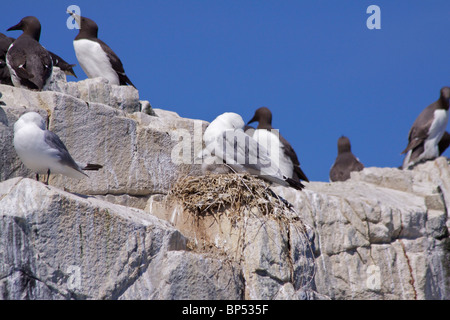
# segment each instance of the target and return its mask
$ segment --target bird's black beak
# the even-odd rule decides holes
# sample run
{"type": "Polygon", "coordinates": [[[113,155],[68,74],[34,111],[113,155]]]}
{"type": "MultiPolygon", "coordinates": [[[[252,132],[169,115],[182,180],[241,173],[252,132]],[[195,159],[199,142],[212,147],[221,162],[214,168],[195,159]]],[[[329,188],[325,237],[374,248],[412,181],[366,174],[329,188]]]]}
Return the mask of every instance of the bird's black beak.
{"type": "Polygon", "coordinates": [[[23,26],[22,21],[18,23],[18,24],[7,29],[7,31],[18,30],[22,30],[23,26]]]}
{"type": "Polygon", "coordinates": [[[67,13],[71,16],[76,19],[76,20],[80,18],[80,16],[74,12],[67,10],[67,13]]]}
{"type": "Polygon", "coordinates": [[[74,18],[76,23],[77,23],[78,27],[81,28],[81,16],[80,16],[74,12],[67,10],[67,13],[74,18]]]}
{"type": "Polygon", "coordinates": [[[255,119],[255,115],[247,124],[247,125],[256,121],[258,120],[255,119]]]}

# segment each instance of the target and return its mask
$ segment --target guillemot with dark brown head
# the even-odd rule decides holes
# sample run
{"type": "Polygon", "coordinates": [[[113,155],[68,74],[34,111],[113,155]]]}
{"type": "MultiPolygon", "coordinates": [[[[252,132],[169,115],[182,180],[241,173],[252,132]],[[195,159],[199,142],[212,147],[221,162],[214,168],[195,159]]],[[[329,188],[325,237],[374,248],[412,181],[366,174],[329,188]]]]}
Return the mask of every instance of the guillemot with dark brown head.
{"type": "Polygon", "coordinates": [[[335,161],[330,170],[329,177],[331,182],[340,181],[347,181],[350,177],[350,173],[354,171],[360,171],[364,169],[364,165],[360,162],[358,158],[352,153],[350,141],[347,137],[343,136],[338,139],[338,154],[335,161]]]}
{"type": "Polygon", "coordinates": [[[258,121],[258,125],[256,129],[253,133],[253,138],[261,144],[270,152],[272,157],[278,160],[280,169],[284,175],[298,182],[302,180],[309,182],[309,180],[301,168],[297,155],[290,143],[276,130],[272,126],[272,112],[266,107],[262,107],[257,109],[252,119],[247,124],[258,121]]]}
{"type": "MultiPolygon", "coordinates": [[[[10,74],[9,70],[6,64],[6,54],[10,46],[15,40],[15,38],[9,37],[0,32],[0,84],[4,84],[13,85],[10,74]]],[[[48,50],[49,53],[52,59],[53,66],[59,67],[66,75],[71,75],[77,77],[73,69],[76,64],[70,64],[56,54],[48,50]]]]}
{"type": "Polygon", "coordinates": [[[409,168],[423,161],[435,159],[440,155],[439,144],[446,131],[449,115],[450,93],[450,87],[443,87],[440,91],[440,96],[438,100],[431,104],[422,111],[416,119],[409,132],[408,139],[408,144],[401,154],[406,154],[403,164],[403,169],[409,168]]]}
{"type": "Polygon", "coordinates": [[[271,183],[275,183],[287,187],[291,187],[297,190],[301,190],[305,187],[302,183],[284,175],[277,164],[263,146],[250,136],[243,131],[245,124],[241,116],[235,113],[230,112],[226,112],[215,118],[208,126],[204,132],[203,139],[206,146],[197,157],[203,160],[202,167],[203,173],[239,173],[246,172],[259,177],[271,183]]]}
{"type": "Polygon", "coordinates": [[[11,77],[12,82],[14,86],[42,91],[49,82],[52,72],[53,65],[51,56],[48,52],[39,42],[41,30],[41,25],[38,19],[32,16],[26,16],[16,25],[10,28],[6,31],[17,30],[22,30],[23,32],[10,46],[6,55],[6,61],[11,77]]]}
{"type": "Polygon", "coordinates": [[[126,85],[128,84],[136,88],[134,85],[125,73],[121,60],[108,45],[98,38],[98,25],[91,19],[69,12],[69,14],[73,16],[79,27],[79,33],[75,38],[73,43],[76,56],[81,67],[89,78],[102,77],[107,79],[111,84],[118,85],[126,85]]]}

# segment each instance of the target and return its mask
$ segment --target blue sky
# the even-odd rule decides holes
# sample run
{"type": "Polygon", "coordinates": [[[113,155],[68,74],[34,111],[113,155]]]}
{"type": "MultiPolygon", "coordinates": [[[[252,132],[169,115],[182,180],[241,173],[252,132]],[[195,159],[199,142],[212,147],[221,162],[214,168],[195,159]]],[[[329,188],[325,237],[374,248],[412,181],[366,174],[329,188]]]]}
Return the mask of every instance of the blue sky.
{"type": "MultiPolygon", "coordinates": [[[[20,31],[5,32],[7,28],[19,22],[22,17],[32,15],[38,17],[42,24],[41,43],[71,63],[77,63],[72,42],[78,31],[66,28],[66,8],[73,4],[80,6],[81,14],[94,20],[99,26],[99,35],[121,58],[127,74],[139,90],[141,99],[150,101],[153,107],[174,111],[183,117],[210,121],[223,112],[238,112],[247,122],[258,107],[267,106],[273,111],[273,124],[296,150],[304,171],[312,181],[328,181],[329,170],[337,154],[337,139],[343,134],[350,138],[354,154],[368,167],[398,167],[404,158],[400,153],[406,146],[408,131],[419,113],[438,98],[440,87],[450,85],[450,44],[448,32],[450,28],[450,0],[424,0],[282,0],[188,0],[108,1],[40,1],[22,0],[20,6],[14,2],[3,3],[0,31],[14,37],[20,36],[20,31]],[[366,25],[368,5],[379,5],[381,12],[381,30],[369,30],[366,25]]],[[[87,77],[78,65],[75,69],[79,81],[87,77]]],[[[78,81],[69,75],[68,81],[78,81]]]]}

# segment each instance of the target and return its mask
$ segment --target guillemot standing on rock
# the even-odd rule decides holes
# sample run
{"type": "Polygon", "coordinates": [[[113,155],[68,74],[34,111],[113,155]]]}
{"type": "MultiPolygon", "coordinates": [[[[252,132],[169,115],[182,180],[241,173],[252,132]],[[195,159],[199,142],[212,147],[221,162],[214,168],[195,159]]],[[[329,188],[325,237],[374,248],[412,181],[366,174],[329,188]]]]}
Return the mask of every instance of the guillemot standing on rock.
{"type": "Polygon", "coordinates": [[[343,136],[338,139],[338,154],[335,161],[330,170],[329,177],[331,182],[340,181],[347,181],[350,177],[350,172],[356,171],[360,171],[364,169],[364,165],[355,157],[351,151],[351,146],[350,141],[347,137],[343,136]]]}
{"type": "Polygon", "coordinates": [[[32,16],[26,16],[16,25],[10,28],[6,31],[17,30],[23,30],[23,32],[10,46],[6,55],[6,61],[11,77],[12,83],[17,87],[22,87],[41,91],[48,83],[51,77],[53,64],[51,56],[48,52],[39,42],[41,30],[41,25],[38,19],[32,16]]]}
{"type": "MultiPolygon", "coordinates": [[[[10,46],[15,40],[15,38],[9,37],[0,32],[0,84],[6,84],[13,85],[11,79],[10,75],[9,70],[6,65],[6,54],[10,46]]],[[[52,59],[53,66],[59,67],[66,75],[71,75],[77,77],[73,69],[76,64],[69,64],[59,56],[52,52],[47,50],[50,55],[52,59]]]]}
{"type": "Polygon", "coordinates": [[[128,84],[136,88],[125,73],[122,62],[121,61],[111,48],[98,38],[98,26],[94,21],[88,18],[80,16],[72,12],[68,13],[73,16],[79,27],[79,33],[75,38],[73,43],[76,56],[81,67],[89,78],[102,77],[107,79],[111,84],[120,85],[126,85],[128,84]]]}
{"type": "MultiPolygon", "coordinates": [[[[247,124],[257,121],[258,125],[256,129],[253,133],[253,138],[265,147],[268,151],[275,150],[275,151],[279,150],[278,154],[279,166],[283,174],[284,175],[298,182],[302,180],[309,182],[307,177],[300,167],[300,164],[296,153],[288,141],[278,132],[275,135],[272,131],[272,114],[270,110],[264,106],[255,111],[253,118],[247,124]]],[[[276,156],[272,154],[271,157],[276,156]]],[[[248,128],[249,132],[251,132],[248,128]]]]}
{"type": "Polygon", "coordinates": [[[406,154],[402,168],[406,169],[426,160],[431,160],[436,158],[440,155],[439,144],[445,132],[449,117],[450,91],[450,87],[443,87],[440,91],[440,95],[439,99],[424,109],[415,120],[409,132],[408,139],[408,145],[401,154],[406,154]]]}

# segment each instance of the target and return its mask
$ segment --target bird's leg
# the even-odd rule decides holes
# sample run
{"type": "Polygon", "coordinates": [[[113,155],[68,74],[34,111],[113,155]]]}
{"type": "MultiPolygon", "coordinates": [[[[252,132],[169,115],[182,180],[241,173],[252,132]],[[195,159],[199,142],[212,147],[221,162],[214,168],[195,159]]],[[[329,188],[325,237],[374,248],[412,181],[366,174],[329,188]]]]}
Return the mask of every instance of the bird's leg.
{"type": "Polygon", "coordinates": [[[46,179],[45,185],[48,185],[49,181],[50,173],[50,169],[48,169],[47,176],[47,181],[46,179]]]}

